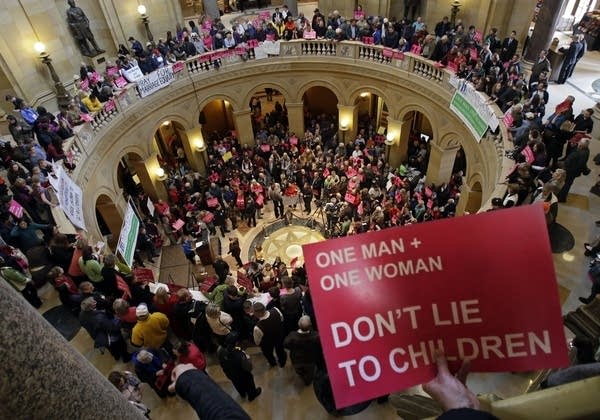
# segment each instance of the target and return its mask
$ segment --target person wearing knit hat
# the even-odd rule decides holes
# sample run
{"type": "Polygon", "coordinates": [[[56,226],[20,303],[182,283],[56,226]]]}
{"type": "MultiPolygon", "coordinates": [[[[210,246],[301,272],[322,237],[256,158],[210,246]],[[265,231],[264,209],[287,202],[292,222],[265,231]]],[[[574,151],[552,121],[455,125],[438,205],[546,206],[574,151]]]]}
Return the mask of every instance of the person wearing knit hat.
{"type": "Polygon", "coordinates": [[[165,346],[170,349],[170,344],[167,339],[167,331],[169,324],[169,320],[165,314],[158,312],[150,313],[146,304],[140,304],[136,309],[136,315],[138,320],[132,331],[131,341],[134,346],[157,349],[165,346]]]}

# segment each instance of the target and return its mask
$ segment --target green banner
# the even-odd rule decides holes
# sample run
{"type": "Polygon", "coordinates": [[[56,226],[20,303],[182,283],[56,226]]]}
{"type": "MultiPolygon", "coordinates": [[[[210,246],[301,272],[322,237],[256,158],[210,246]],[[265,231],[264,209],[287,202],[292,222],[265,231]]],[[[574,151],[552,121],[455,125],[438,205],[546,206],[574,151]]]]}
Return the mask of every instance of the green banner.
{"type": "Polygon", "coordinates": [[[466,99],[459,91],[456,91],[450,104],[450,109],[458,115],[477,139],[480,140],[485,133],[488,127],[488,123],[466,99]]]}
{"type": "Polygon", "coordinates": [[[117,250],[123,258],[126,264],[130,267],[133,265],[134,254],[135,252],[140,224],[140,220],[136,215],[130,203],[128,203],[126,212],[121,229],[117,246],[117,250]]]}

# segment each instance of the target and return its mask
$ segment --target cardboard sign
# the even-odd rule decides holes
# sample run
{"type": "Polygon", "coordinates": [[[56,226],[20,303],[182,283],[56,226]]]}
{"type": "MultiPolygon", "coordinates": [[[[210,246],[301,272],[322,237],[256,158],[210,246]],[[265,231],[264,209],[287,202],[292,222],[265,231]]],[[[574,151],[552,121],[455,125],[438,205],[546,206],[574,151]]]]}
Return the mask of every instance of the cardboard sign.
{"type": "Polygon", "coordinates": [[[232,151],[228,151],[224,154],[223,154],[222,158],[224,162],[228,162],[233,156],[231,152],[232,151]]]}
{"type": "Polygon", "coordinates": [[[172,72],[175,74],[180,72],[184,70],[184,62],[182,61],[177,61],[171,66],[172,68],[172,72]]]}
{"type": "Polygon", "coordinates": [[[410,52],[416,55],[420,55],[421,53],[422,47],[418,44],[413,44],[411,47],[410,52]]]}
{"type": "Polygon", "coordinates": [[[84,79],[83,81],[82,79],[80,86],[81,90],[86,91],[90,90],[89,89],[89,81],[88,79],[84,79]]]}
{"type": "Polygon", "coordinates": [[[132,270],[135,281],[135,283],[144,284],[153,283],[154,281],[154,276],[153,271],[149,268],[145,268],[139,267],[132,270]]]}
{"type": "Polygon", "coordinates": [[[116,66],[112,66],[114,67],[108,67],[106,71],[107,75],[107,76],[112,77],[117,75],[118,73],[119,75],[119,68],[116,66]]]}
{"type": "Polygon", "coordinates": [[[292,145],[297,145],[298,143],[298,138],[295,136],[291,136],[289,139],[289,143],[292,145]]]}
{"type": "Polygon", "coordinates": [[[568,366],[567,350],[554,268],[542,205],[530,205],[475,215],[401,227],[304,245],[303,250],[318,325],[336,405],[340,408],[429,381],[436,375],[434,350],[443,348],[452,369],[460,367],[460,360],[471,359],[471,371],[528,371],[568,366]],[[332,301],[348,303],[343,305],[332,305],[332,301]]]}
{"type": "Polygon", "coordinates": [[[122,76],[119,76],[114,82],[117,87],[117,88],[121,89],[122,88],[128,84],[127,80],[122,76]]]}
{"type": "Polygon", "coordinates": [[[356,197],[351,193],[350,192],[346,192],[345,197],[345,201],[349,203],[350,204],[354,204],[355,202],[356,197]]]}
{"type": "Polygon", "coordinates": [[[312,40],[316,39],[316,32],[314,31],[304,31],[303,34],[303,38],[305,39],[312,40]]]}
{"type": "Polygon", "coordinates": [[[214,219],[214,214],[210,212],[206,212],[206,213],[202,219],[203,222],[207,223],[211,223],[214,219]]]}
{"type": "Polygon", "coordinates": [[[9,206],[9,212],[13,215],[18,219],[22,218],[24,212],[24,208],[17,202],[14,199],[10,201],[9,206]]]}
{"type": "Polygon", "coordinates": [[[362,38],[362,42],[365,44],[369,45],[373,45],[374,43],[374,37],[368,37],[366,36],[362,38]]]}
{"type": "Polygon", "coordinates": [[[207,200],[207,206],[211,208],[217,207],[219,203],[217,198],[214,197],[207,200]]]}
{"type": "Polygon", "coordinates": [[[184,225],[185,223],[182,219],[178,219],[177,221],[172,224],[173,229],[176,231],[180,230],[184,225]]]}
{"type": "Polygon", "coordinates": [[[261,144],[260,147],[263,152],[269,152],[270,150],[270,145],[268,144],[261,144]]]}
{"type": "Polygon", "coordinates": [[[105,103],[103,108],[105,112],[110,113],[114,112],[116,109],[116,104],[114,100],[115,99],[110,99],[105,103]]]}
{"type": "Polygon", "coordinates": [[[388,58],[392,58],[394,54],[394,53],[393,49],[388,47],[384,47],[383,50],[383,56],[388,58]]]}

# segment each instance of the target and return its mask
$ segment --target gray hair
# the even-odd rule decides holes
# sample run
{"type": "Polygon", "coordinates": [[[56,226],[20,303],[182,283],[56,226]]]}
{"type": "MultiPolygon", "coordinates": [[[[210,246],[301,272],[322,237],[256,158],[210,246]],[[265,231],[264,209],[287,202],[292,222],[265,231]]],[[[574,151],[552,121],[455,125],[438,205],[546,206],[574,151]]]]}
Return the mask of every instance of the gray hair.
{"type": "Polygon", "coordinates": [[[95,299],[92,297],[88,297],[83,300],[80,305],[82,311],[90,311],[94,310],[96,303],[95,299]]]}
{"type": "Polygon", "coordinates": [[[211,302],[207,306],[205,310],[206,316],[210,318],[218,318],[220,314],[220,309],[219,305],[216,304],[211,302]]]}
{"type": "Polygon", "coordinates": [[[312,328],[312,323],[309,315],[304,315],[299,319],[298,324],[299,328],[303,331],[308,331],[312,328]]]}

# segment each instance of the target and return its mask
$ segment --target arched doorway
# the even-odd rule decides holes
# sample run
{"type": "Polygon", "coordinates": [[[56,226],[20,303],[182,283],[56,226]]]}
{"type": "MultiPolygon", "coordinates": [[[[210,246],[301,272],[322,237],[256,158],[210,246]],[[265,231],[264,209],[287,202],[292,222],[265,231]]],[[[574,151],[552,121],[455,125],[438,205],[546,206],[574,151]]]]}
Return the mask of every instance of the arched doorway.
{"type": "Polygon", "coordinates": [[[123,194],[126,199],[129,197],[135,197],[143,191],[143,188],[139,177],[137,173],[140,164],[144,164],[142,157],[134,152],[130,152],[120,158],[120,160],[117,169],[117,182],[119,187],[123,189],[123,194]]]}
{"type": "Polygon", "coordinates": [[[424,173],[427,169],[429,161],[431,143],[433,139],[433,129],[430,121],[424,114],[417,110],[413,110],[408,113],[404,120],[408,122],[408,143],[406,155],[406,163],[424,173]]]}
{"type": "Polygon", "coordinates": [[[183,165],[188,168],[190,157],[186,151],[184,144],[187,140],[187,136],[185,128],[179,122],[173,121],[165,121],[157,129],[153,138],[153,148],[164,164],[171,169],[176,169],[183,165]]]}
{"type": "Polygon", "coordinates": [[[303,101],[305,113],[309,119],[308,124],[312,118],[316,118],[322,115],[329,115],[335,117],[338,113],[337,104],[338,106],[338,99],[334,92],[327,88],[322,86],[315,86],[308,89],[303,95],[303,101]]]}
{"type": "Polygon", "coordinates": [[[472,214],[477,213],[481,207],[482,203],[482,187],[480,182],[476,181],[471,187],[470,185],[470,190],[468,194],[468,199],[465,208],[465,212],[472,214]]]}
{"type": "Polygon", "coordinates": [[[235,126],[233,116],[233,108],[230,102],[224,99],[215,99],[204,106],[199,115],[198,123],[202,126],[202,131],[205,139],[211,141],[215,139],[220,139],[230,134],[230,132],[235,130],[235,126]]]}
{"type": "Polygon", "coordinates": [[[354,104],[357,108],[357,112],[358,132],[366,139],[370,138],[374,139],[376,135],[385,135],[387,131],[389,113],[387,105],[381,96],[370,92],[362,92],[356,99],[354,104]]]}
{"type": "Polygon", "coordinates": [[[110,197],[104,194],[102,194],[96,199],[95,210],[97,222],[100,232],[112,249],[115,249],[117,244],[123,219],[116,206],[110,197]]]}
{"type": "Polygon", "coordinates": [[[286,104],[286,98],[276,87],[266,86],[267,87],[257,89],[253,94],[248,105],[251,111],[252,125],[253,131],[255,135],[262,129],[269,128],[281,123],[286,131],[289,125],[286,104]]]}

